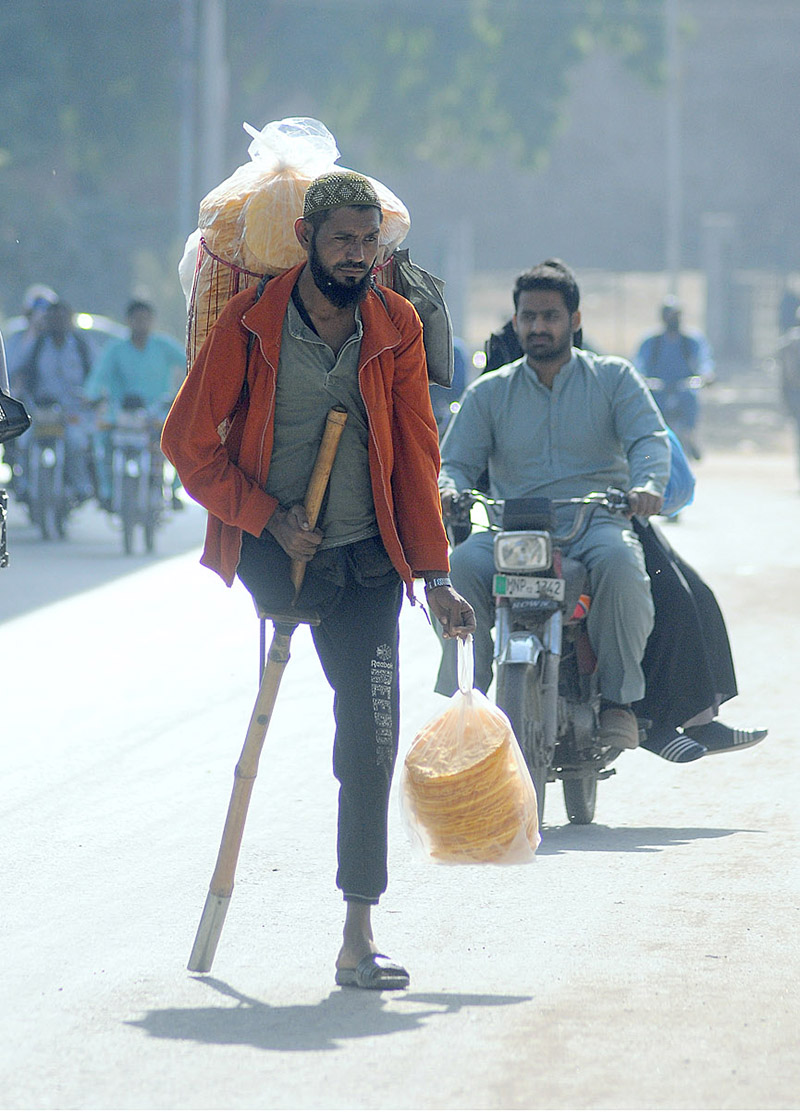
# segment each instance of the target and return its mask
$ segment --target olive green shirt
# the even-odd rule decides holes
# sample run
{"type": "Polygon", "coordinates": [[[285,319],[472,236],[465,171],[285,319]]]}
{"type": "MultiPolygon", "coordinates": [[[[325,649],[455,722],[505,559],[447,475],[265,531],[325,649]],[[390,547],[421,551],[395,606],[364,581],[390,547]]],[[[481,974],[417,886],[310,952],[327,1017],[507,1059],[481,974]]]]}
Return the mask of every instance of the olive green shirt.
{"type": "Polygon", "coordinates": [[[360,313],[356,308],[356,329],[337,355],[303,320],[294,302],[290,299],[284,320],[277,376],[275,433],[266,489],[284,507],[303,502],[322,436],[328,411],[335,405],[345,406],[348,416],[342,434],[318,524],[324,535],[322,549],[353,543],[379,533],[372,493],[368,459],[369,432],[366,410],[358,385],[358,365],[363,331],[360,313]]]}

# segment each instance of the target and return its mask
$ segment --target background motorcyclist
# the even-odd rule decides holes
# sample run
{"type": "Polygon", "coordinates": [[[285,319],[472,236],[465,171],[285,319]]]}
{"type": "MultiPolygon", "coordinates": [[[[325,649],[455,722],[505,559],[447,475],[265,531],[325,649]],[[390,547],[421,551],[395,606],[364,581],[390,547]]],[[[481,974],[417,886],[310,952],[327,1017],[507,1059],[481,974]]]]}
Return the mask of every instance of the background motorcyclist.
{"type": "MultiPolygon", "coordinates": [[[[95,403],[104,402],[102,423],[108,425],[115,423],[126,398],[138,397],[153,419],[162,423],[176,394],[185,372],[186,357],[184,348],[170,336],[152,332],[156,309],[148,302],[136,298],[128,304],[125,318],[131,333],[127,338],[113,342],[104,351],[90,374],[85,387],[86,398],[95,403]]],[[[109,439],[109,429],[98,433],[98,494],[101,504],[108,508],[111,490],[109,439]]],[[[176,493],[179,485],[177,477],[173,486],[173,508],[183,507],[176,493]]]]}
{"type": "MultiPolygon", "coordinates": [[[[649,392],[630,363],[620,358],[599,356],[572,346],[572,335],[580,328],[579,291],[573,274],[560,260],[549,260],[518,277],[514,290],[514,326],[524,357],[470,384],[443,440],[440,487],[445,505],[454,492],[473,487],[483,471],[488,470],[490,495],[497,498],[536,496],[566,499],[612,485],[629,490],[632,512],[645,516],[659,512],[669,473],[670,450],[666,429],[649,392]]],[[[629,705],[645,694],[641,662],[653,621],[653,605],[640,544],[626,520],[600,510],[584,535],[564,550],[588,567],[593,601],[587,628],[597,656],[602,705],[600,720],[601,744],[633,749],[638,743],[638,725],[629,705]]],[[[476,532],[453,551],[450,574],[455,588],[476,611],[475,685],[485,691],[492,678],[493,570],[492,537],[476,532]]],[[[456,688],[454,652],[445,642],[436,690],[449,696],[456,688]]]]}
{"type": "Polygon", "coordinates": [[[11,333],[6,339],[6,359],[9,379],[12,390],[16,388],[18,371],[29,357],[34,343],[43,331],[47,308],[59,300],[57,293],[47,285],[37,284],[27,288],[23,299],[22,310],[26,323],[24,328],[11,333]]]}
{"type": "MultiPolygon", "coordinates": [[[[44,284],[36,284],[28,287],[23,298],[22,311],[26,324],[24,328],[10,332],[5,341],[5,354],[8,384],[8,390],[15,395],[19,393],[18,372],[30,355],[33,344],[43,329],[45,313],[48,306],[58,301],[58,296],[54,290],[44,284]]],[[[15,467],[26,442],[8,441],[3,447],[3,459],[12,471],[12,484],[23,480],[17,480],[18,471],[15,467]]]]}
{"type": "Polygon", "coordinates": [[[94,494],[89,451],[92,415],[84,393],[84,384],[91,370],[91,355],[85,340],[73,326],[71,306],[59,299],[45,306],[41,332],[33,340],[23,361],[15,366],[11,380],[22,397],[35,410],[37,406],[58,405],[65,416],[65,478],[69,499],[76,504],[91,498],[94,494]]]}
{"type": "Polygon", "coordinates": [[[642,340],[633,362],[648,383],[665,420],[675,430],[687,452],[697,460],[701,455],[696,433],[699,411],[698,389],[714,380],[714,366],[710,347],[705,337],[699,332],[690,333],[681,327],[682,309],[679,301],[673,297],[667,297],[662,304],[661,315],[664,327],[642,340]]]}

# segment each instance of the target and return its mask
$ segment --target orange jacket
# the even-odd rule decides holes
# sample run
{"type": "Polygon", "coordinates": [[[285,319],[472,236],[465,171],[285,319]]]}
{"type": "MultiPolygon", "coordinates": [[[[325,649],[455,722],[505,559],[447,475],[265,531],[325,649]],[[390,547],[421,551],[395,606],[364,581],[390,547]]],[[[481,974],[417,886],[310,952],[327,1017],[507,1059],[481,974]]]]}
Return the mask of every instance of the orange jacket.
{"type": "MultiPolygon", "coordinates": [[[[227,302],[198,355],[171,408],[162,433],[162,450],[174,465],[187,492],[209,512],[202,564],[217,572],[230,587],[240,558],[242,529],[258,537],[278,504],[264,489],[273,445],[276,381],[284,315],[302,264],[271,280],[257,302],[255,287],[241,292],[227,302]],[[242,388],[250,332],[256,335],[248,372],[249,404],[237,407],[242,388]]],[[[361,304],[363,331],[359,362],[359,385],[369,419],[368,459],[377,521],[385,548],[411,596],[414,573],[448,568],[448,549],[437,485],[439,465],[437,429],[430,404],[421,323],[412,305],[391,290],[382,290],[387,307],[373,290],[361,304]]]]}

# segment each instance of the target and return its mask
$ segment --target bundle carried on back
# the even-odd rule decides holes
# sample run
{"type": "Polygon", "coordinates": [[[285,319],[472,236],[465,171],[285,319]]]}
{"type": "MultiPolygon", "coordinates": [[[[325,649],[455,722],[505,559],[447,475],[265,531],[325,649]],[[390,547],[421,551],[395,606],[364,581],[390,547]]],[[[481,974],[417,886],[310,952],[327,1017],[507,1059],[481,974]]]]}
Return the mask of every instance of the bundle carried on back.
{"type": "MultiPolygon", "coordinates": [[[[260,132],[245,123],[244,128],[253,138],[248,150],[250,160],[204,197],[200,205],[198,227],[189,238],[178,270],[187,303],[187,362],[190,367],[226,300],[241,290],[258,283],[264,275],[277,275],[305,260],[305,254],[294,234],[294,223],[302,214],[304,193],[313,179],[335,168],[339,154],[334,137],[322,123],[310,118],[296,117],[270,123],[260,132]]],[[[404,240],[410,227],[410,217],[404,204],[388,188],[374,178],[369,178],[379,197],[383,213],[378,264],[383,264],[404,240]]]]}

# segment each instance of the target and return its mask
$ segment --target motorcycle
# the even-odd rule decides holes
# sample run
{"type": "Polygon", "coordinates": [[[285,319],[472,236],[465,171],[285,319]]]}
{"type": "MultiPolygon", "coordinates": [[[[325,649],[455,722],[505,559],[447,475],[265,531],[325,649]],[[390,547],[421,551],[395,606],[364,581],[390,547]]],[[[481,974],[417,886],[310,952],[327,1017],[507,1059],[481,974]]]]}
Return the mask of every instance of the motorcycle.
{"type": "Polygon", "coordinates": [[[65,537],[67,520],[71,507],[65,480],[66,454],[66,432],[67,418],[60,405],[54,399],[44,398],[32,408],[32,428],[24,442],[22,470],[25,485],[19,496],[26,502],[30,519],[41,531],[43,539],[50,540],[65,537]]]}
{"type": "Polygon", "coordinates": [[[699,391],[710,382],[708,376],[696,374],[688,377],[669,382],[655,377],[647,377],[645,381],[667,425],[674,431],[687,455],[696,460],[701,459],[701,451],[695,434],[699,416],[699,391]]]}
{"type": "Polygon", "coordinates": [[[146,553],[154,551],[156,531],[162,519],[165,507],[164,474],[164,458],[160,448],[162,420],[152,414],[140,397],[130,394],[124,398],[116,421],[109,428],[110,495],[109,510],[121,518],[124,553],[128,555],[133,553],[135,532],[138,527],[142,528],[146,553]]]}
{"type": "Polygon", "coordinates": [[[625,492],[613,489],[579,498],[552,500],[537,498],[495,500],[474,489],[453,497],[448,514],[448,531],[457,530],[461,537],[472,528],[472,507],[482,505],[494,542],[495,650],[496,702],[510,720],[535,786],[541,824],[547,783],[561,780],[569,822],[586,825],[594,820],[598,782],[616,774],[613,764],[622,750],[602,745],[598,741],[600,699],[595,660],[585,628],[591,601],[588,595],[588,573],[581,563],[562,554],[562,546],[582,536],[598,507],[617,514],[629,510],[625,492]],[[554,510],[565,505],[577,508],[570,530],[557,534],[554,510]]]}

